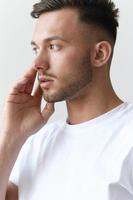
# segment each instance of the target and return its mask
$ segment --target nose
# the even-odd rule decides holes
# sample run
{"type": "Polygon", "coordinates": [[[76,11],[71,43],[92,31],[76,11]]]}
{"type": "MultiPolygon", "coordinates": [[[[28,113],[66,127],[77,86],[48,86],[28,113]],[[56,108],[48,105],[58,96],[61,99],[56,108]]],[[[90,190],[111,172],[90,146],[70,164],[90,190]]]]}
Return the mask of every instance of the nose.
{"type": "Polygon", "coordinates": [[[48,58],[46,54],[43,53],[45,52],[40,52],[37,56],[34,61],[34,68],[38,71],[42,70],[43,71],[47,70],[49,68],[48,59],[48,58]]]}

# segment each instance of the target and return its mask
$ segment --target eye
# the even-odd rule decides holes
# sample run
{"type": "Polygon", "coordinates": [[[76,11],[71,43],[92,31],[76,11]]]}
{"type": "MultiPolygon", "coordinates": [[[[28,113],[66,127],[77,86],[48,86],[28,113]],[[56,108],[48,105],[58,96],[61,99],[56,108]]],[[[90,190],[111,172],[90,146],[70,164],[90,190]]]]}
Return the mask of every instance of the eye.
{"type": "Polygon", "coordinates": [[[37,53],[37,48],[34,47],[32,50],[36,55],[37,53]]]}
{"type": "Polygon", "coordinates": [[[50,50],[53,50],[58,51],[60,48],[60,46],[55,44],[50,44],[49,46],[50,50]]]}

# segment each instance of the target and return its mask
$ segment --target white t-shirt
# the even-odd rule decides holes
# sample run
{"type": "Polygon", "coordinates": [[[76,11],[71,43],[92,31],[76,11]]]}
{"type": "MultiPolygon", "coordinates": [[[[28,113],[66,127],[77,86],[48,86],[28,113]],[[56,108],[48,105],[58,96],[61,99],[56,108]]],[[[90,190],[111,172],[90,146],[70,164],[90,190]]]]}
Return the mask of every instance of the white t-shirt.
{"type": "Polygon", "coordinates": [[[30,137],[23,146],[14,167],[10,177],[10,180],[18,186],[19,190],[19,200],[129,200],[133,199],[133,155],[132,151],[133,143],[133,104],[129,103],[123,103],[112,110],[92,120],[76,125],[70,125],[60,120],[46,125],[35,135],[30,137]]]}

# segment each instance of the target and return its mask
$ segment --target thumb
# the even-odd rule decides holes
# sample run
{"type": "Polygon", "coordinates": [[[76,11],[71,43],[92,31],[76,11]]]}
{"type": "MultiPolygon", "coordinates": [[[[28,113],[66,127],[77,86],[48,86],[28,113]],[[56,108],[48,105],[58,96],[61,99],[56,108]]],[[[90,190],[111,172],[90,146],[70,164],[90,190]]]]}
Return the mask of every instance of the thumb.
{"type": "Polygon", "coordinates": [[[54,104],[55,103],[47,103],[42,111],[42,116],[45,123],[47,122],[50,117],[54,112],[55,111],[54,104]]]}

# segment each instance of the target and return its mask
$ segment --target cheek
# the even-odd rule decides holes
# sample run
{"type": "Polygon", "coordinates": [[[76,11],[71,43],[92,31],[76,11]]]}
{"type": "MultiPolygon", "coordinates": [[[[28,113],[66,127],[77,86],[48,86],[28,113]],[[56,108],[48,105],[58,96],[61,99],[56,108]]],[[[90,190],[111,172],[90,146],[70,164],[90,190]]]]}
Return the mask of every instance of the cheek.
{"type": "Polygon", "coordinates": [[[59,53],[59,54],[54,56],[54,58],[53,58],[51,63],[52,69],[53,69],[55,73],[64,74],[64,75],[69,73],[69,71],[74,71],[77,66],[80,62],[81,59],[79,54],[76,53],[76,49],[75,51],[64,51],[64,53],[59,53]]]}
{"type": "Polygon", "coordinates": [[[59,52],[52,55],[51,58],[51,62],[50,67],[51,65],[51,71],[57,78],[57,82],[67,83],[68,81],[73,79],[73,80],[77,78],[77,79],[81,77],[83,73],[83,64],[84,66],[83,60],[87,59],[83,57],[87,56],[85,54],[85,49],[83,53],[83,48],[76,47],[78,48],[72,47],[59,52]]]}

